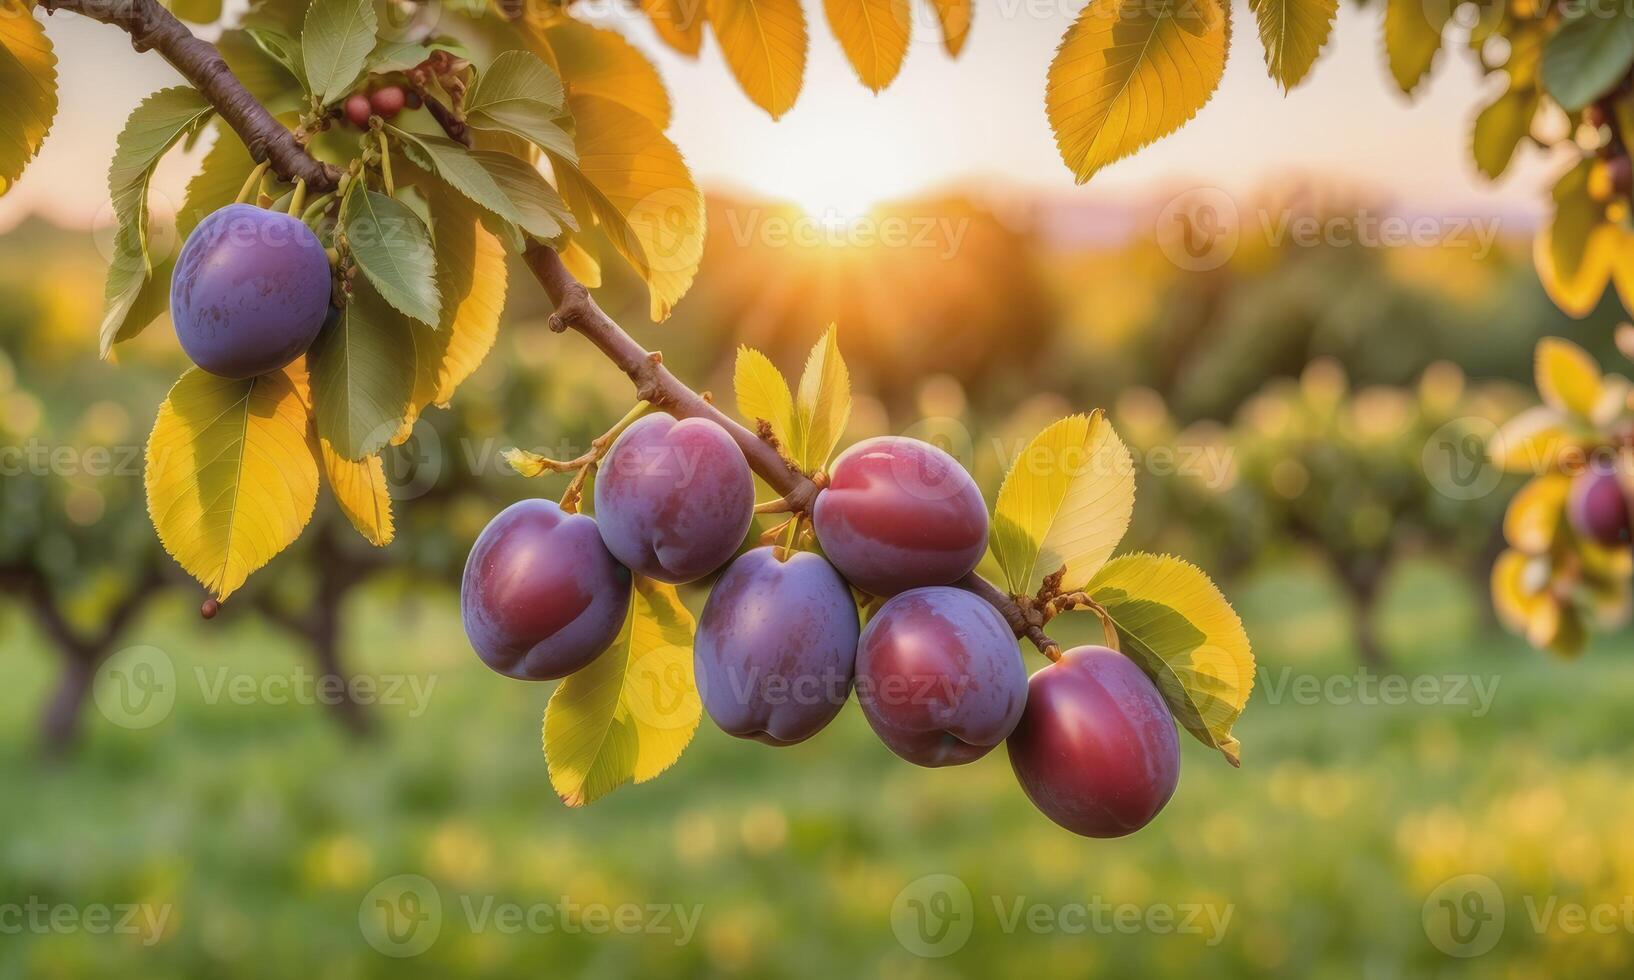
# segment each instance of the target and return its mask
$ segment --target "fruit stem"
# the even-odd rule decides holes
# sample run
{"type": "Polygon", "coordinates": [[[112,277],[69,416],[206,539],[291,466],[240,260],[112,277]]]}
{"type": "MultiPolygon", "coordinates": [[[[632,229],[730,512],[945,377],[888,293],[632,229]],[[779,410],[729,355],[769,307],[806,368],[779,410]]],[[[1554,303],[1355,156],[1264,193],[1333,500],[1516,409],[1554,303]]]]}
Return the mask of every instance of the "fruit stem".
{"type": "Polygon", "coordinates": [[[298,216],[303,212],[306,195],[306,186],[305,177],[297,179],[294,190],[291,196],[288,213],[292,216],[298,216]]]}
{"type": "Polygon", "coordinates": [[[375,129],[379,144],[382,180],[387,196],[395,198],[395,191],[390,159],[390,152],[386,135],[383,128],[375,129]]]}
{"type": "Polygon", "coordinates": [[[793,518],[787,522],[787,530],[781,545],[774,554],[780,562],[787,562],[797,550],[799,535],[805,514],[795,514],[793,518]]]}
{"type": "Polygon", "coordinates": [[[239,204],[250,203],[252,194],[258,186],[269,168],[269,162],[263,161],[253,168],[234,201],[239,204]]]}
{"type": "Polygon", "coordinates": [[[316,220],[335,198],[335,192],[329,192],[318,197],[302,212],[301,219],[303,223],[310,225],[316,220]]]}

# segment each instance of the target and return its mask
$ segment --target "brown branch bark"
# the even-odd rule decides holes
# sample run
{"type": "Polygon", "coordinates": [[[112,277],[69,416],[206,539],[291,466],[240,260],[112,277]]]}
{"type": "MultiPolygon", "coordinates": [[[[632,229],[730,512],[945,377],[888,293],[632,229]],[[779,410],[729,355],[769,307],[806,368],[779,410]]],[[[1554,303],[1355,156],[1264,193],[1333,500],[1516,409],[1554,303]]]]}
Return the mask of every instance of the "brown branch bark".
{"type": "MultiPolygon", "coordinates": [[[[740,446],[751,467],[798,512],[809,511],[820,488],[788,464],[771,444],[726,415],[676,377],[663,365],[661,354],[647,351],[596,305],[587,288],[573,277],[554,250],[544,244],[532,243],[523,258],[556,307],[550,326],[558,332],[571,328],[580,333],[629,376],[639,397],[678,417],[705,417],[723,427],[740,446]]],[[[47,9],[72,10],[129,32],[138,50],[156,49],[210,100],[259,161],[266,160],[283,179],[305,178],[309,191],[323,192],[335,187],[341,171],[314,158],[239,82],[213,46],[196,37],[155,0],[40,0],[47,9]]],[[[996,607],[1017,634],[1047,653],[1060,649],[1013,599],[974,573],[959,583],[996,607]]]]}
{"type": "Polygon", "coordinates": [[[261,105],[233,74],[214,45],[199,38],[156,0],[40,0],[40,6],[50,14],[63,9],[119,28],[128,33],[137,52],[155,50],[214,105],[220,116],[241,138],[256,162],[267,162],[285,180],[305,179],[309,193],[320,193],[335,189],[342,171],[311,156],[292,133],[261,105]]]}

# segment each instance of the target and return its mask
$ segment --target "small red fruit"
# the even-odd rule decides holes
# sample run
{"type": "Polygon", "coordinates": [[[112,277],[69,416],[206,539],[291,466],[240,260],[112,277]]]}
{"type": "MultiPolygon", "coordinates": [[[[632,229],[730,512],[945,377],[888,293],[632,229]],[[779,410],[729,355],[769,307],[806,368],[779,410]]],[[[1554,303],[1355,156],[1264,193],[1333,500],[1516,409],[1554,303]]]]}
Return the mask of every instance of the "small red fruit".
{"type": "Polygon", "coordinates": [[[406,105],[406,96],[402,86],[390,85],[378,89],[369,96],[369,103],[374,113],[386,119],[393,119],[406,105]]]}
{"type": "Polygon", "coordinates": [[[353,125],[360,129],[367,129],[372,111],[370,98],[360,93],[355,93],[346,99],[343,106],[343,110],[346,117],[353,125]]]}

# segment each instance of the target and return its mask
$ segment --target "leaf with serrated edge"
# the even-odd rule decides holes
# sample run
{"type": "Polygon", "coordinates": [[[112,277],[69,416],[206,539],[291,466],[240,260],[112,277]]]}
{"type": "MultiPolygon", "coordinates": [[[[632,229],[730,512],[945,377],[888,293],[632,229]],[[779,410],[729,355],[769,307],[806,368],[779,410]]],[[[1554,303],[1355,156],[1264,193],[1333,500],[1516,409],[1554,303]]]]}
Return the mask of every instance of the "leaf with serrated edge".
{"type": "Polygon", "coordinates": [[[318,431],[344,459],[357,461],[380,450],[398,431],[409,411],[416,373],[416,329],[410,321],[390,307],[360,279],[353,282],[354,292],[343,312],[322,330],[308,354],[318,431]]]}
{"type": "Polygon", "coordinates": [[[308,409],[287,373],[280,371],[245,380],[222,379],[194,367],[181,377],[161,407],[147,449],[145,481],[150,517],[167,552],[217,598],[224,601],[253,573],[295,540],[311,518],[318,491],[318,468],[308,409]]]}
{"type": "Polygon", "coordinates": [[[9,5],[0,17],[0,93],[4,93],[0,100],[0,196],[7,192],[39,150],[51,127],[58,108],[57,60],[51,42],[30,9],[9,5]]]}
{"type": "Polygon", "coordinates": [[[577,128],[578,165],[550,155],[562,195],[586,228],[594,220],[602,225],[611,244],[648,283],[651,319],[662,322],[691,285],[702,257],[705,222],[704,200],[678,150],[647,118],[604,98],[574,94],[568,99],[577,128]]]}
{"type": "Polygon", "coordinates": [[[801,451],[795,430],[793,397],[786,379],[763,353],[747,346],[740,346],[734,369],[734,386],[738,410],[752,428],[761,420],[765,421],[789,458],[799,460],[801,451]]]}
{"type": "Polygon", "coordinates": [[[140,316],[133,315],[152,266],[147,247],[148,191],[154,170],[163,156],[184,135],[202,125],[212,112],[211,104],[193,88],[180,86],[159,91],[142,102],[131,114],[119,137],[108,177],[110,197],[118,224],[114,241],[114,252],[106,285],[106,308],[99,333],[102,356],[107,356],[114,344],[134,337],[151,322],[163,306],[157,298],[145,304],[140,316]]]}
{"type": "Polygon", "coordinates": [[[696,57],[701,48],[705,18],[703,4],[695,0],[640,0],[640,7],[647,15],[661,41],[677,52],[690,57],[696,57]]]}
{"type": "MultiPolygon", "coordinates": [[[[544,29],[543,36],[554,52],[563,78],[573,94],[599,96],[613,100],[647,118],[662,132],[669,127],[672,114],[670,98],[661,77],[652,62],[617,31],[595,27],[573,18],[557,18],[544,29]]],[[[703,19],[699,0],[682,0],[693,5],[697,20],[703,19]]]]}
{"type": "Polygon", "coordinates": [[[384,547],[395,537],[390,494],[381,457],[377,453],[355,462],[344,459],[326,439],[320,439],[322,469],[330,490],[342,512],[359,534],[376,547],[384,547]]]}
{"type": "Polygon", "coordinates": [[[808,44],[806,23],[800,0],[705,0],[709,21],[729,68],[749,99],[777,120],[794,105],[803,84],[808,44]]]}
{"type": "Polygon", "coordinates": [[[837,329],[831,325],[823,337],[810,351],[798,386],[794,426],[801,444],[801,456],[796,458],[806,472],[815,472],[825,466],[842,436],[849,421],[852,405],[849,373],[838,347],[837,329]]]}
{"type": "Polygon", "coordinates": [[[583,806],[628,782],[645,783],[673,765],[691,741],[701,715],[701,704],[694,680],[692,647],[694,622],[672,586],[638,578],[624,628],[610,648],[585,667],[562,681],[549,700],[543,723],[543,742],[551,783],[568,806],[583,806]]]}
{"type": "Polygon", "coordinates": [[[1593,414],[1601,398],[1603,376],[1598,363],[1582,347],[1562,338],[1546,337],[1537,346],[1535,357],[1535,377],[1538,390],[1545,403],[1558,410],[1567,411],[1585,419],[1593,414]]]}
{"type": "Polygon", "coordinates": [[[438,325],[439,303],[435,260],[428,231],[407,205],[364,187],[346,196],[346,206],[341,218],[347,245],[359,268],[388,303],[400,312],[430,326],[438,325]]]}
{"type": "Polygon", "coordinates": [[[1307,75],[1330,36],[1338,7],[1338,0],[1250,0],[1250,7],[1256,16],[1267,67],[1272,77],[1287,91],[1298,85],[1307,75]]]}
{"type": "Polygon", "coordinates": [[[535,55],[524,51],[509,51],[500,55],[472,89],[464,107],[467,122],[474,128],[509,133],[545,149],[571,157],[574,153],[572,137],[558,122],[563,113],[563,93],[561,81],[553,70],[535,55]]]}
{"type": "Polygon", "coordinates": [[[1061,156],[1081,184],[1105,166],[1180,128],[1209,100],[1222,78],[1229,39],[1229,9],[1218,0],[1158,0],[1143,5],[1116,0],[1092,0],[1065,35],[1049,70],[1045,105],[1061,156]]]}
{"type": "Polygon", "coordinates": [[[521,224],[523,215],[470,149],[455,141],[439,136],[413,134],[389,125],[386,132],[397,139],[406,157],[417,167],[436,176],[457,191],[497,216],[514,224],[521,224]]]}
{"type": "Polygon", "coordinates": [[[522,219],[517,224],[526,233],[542,240],[549,240],[561,235],[564,230],[578,230],[578,222],[558,193],[534,165],[511,154],[499,151],[479,150],[472,154],[509,199],[522,219]]]}
{"type": "Polygon", "coordinates": [[[911,10],[908,0],[824,0],[824,10],[831,29],[864,86],[877,93],[891,83],[899,72],[907,51],[911,29],[911,10]]]}
{"type": "Polygon", "coordinates": [[[1134,469],[1130,453],[1099,410],[1089,415],[1074,415],[1057,421],[1038,434],[1015,459],[1001,486],[993,519],[991,547],[1012,595],[1035,595],[1045,577],[1064,568],[1063,589],[1070,592],[1082,588],[1105,563],[1131,524],[1135,497],[1134,469]]]}
{"type": "Polygon", "coordinates": [[[480,222],[480,209],[463,197],[440,188],[429,199],[435,236],[439,279],[442,285],[441,329],[418,337],[415,378],[409,412],[392,443],[406,442],[419,415],[429,405],[446,405],[452,398],[457,387],[478,368],[495,343],[507,292],[507,268],[503,243],[480,222]]]}
{"type": "Polygon", "coordinates": [[[1230,731],[1249,699],[1255,677],[1255,662],[1241,620],[1208,577],[1195,566],[1173,557],[1133,554],[1111,561],[1096,575],[1086,590],[1107,612],[1117,631],[1122,652],[1136,662],[1157,686],[1179,724],[1205,744],[1219,749],[1234,766],[1240,764],[1240,746],[1230,731]]]}
{"type": "Polygon", "coordinates": [[[1417,0],[1386,0],[1384,36],[1387,58],[1392,75],[1403,93],[1411,94],[1429,72],[1443,45],[1443,31],[1452,6],[1440,7],[1417,0]]]}
{"type": "Polygon", "coordinates": [[[301,32],[301,55],[309,90],[325,105],[332,104],[350,93],[376,44],[377,20],[371,0],[311,0],[301,32]]]}

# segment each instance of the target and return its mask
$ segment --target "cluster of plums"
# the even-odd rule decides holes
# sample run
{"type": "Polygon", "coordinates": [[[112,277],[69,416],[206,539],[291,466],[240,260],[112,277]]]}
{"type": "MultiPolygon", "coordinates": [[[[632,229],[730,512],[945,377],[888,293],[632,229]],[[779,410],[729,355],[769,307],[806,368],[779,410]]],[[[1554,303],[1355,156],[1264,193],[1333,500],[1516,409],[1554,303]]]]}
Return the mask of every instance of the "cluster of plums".
{"type": "Polygon", "coordinates": [[[368,130],[372,115],[387,120],[393,119],[406,108],[418,109],[423,101],[417,93],[395,84],[385,84],[366,92],[356,92],[346,98],[342,104],[342,114],[347,121],[360,130],[368,130]]]}
{"type": "Polygon", "coordinates": [[[1567,500],[1567,514],[1574,531],[1581,536],[1605,546],[1627,546],[1634,538],[1634,502],[1616,459],[1597,454],[1584,468],[1573,477],[1567,500]]]}
{"type": "Polygon", "coordinates": [[[810,514],[823,554],[760,547],[733,559],[752,522],[754,488],[748,464],[729,434],[713,421],[648,415],[622,431],[602,460],[594,489],[595,519],[566,512],[549,500],[525,500],[506,509],[483,530],[468,559],[462,586],[462,614],[471,643],[487,666],[512,678],[559,679],[589,664],[615,640],[627,616],[633,573],[674,584],[699,580],[731,561],[708,597],[694,641],[695,675],[704,706],[715,723],[730,735],[787,746],[814,736],[836,716],[854,688],[864,716],[885,745],[902,758],[928,768],[969,763],[1005,741],[1018,779],[1035,805],[1056,822],[1087,837],[1119,837],[1146,825],[1169,800],[1178,782],[1179,750],[1173,718],[1154,685],[1131,660],[1107,648],[1078,647],[1027,679],[1012,630],[992,605],[955,584],[973,570],[987,547],[988,516],[977,486],[953,458],[923,441],[888,436],[860,442],[837,458],[810,514]],[[852,586],[886,601],[862,628],[852,586]]]}
{"type": "Polygon", "coordinates": [[[183,350],[205,372],[241,380],[281,369],[306,352],[317,337],[331,311],[331,266],[325,249],[313,231],[296,217],[246,204],[233,204],[209,214],[189,235],[177,259],[171,284],[170,305],[174,327],[183,350]]]}

